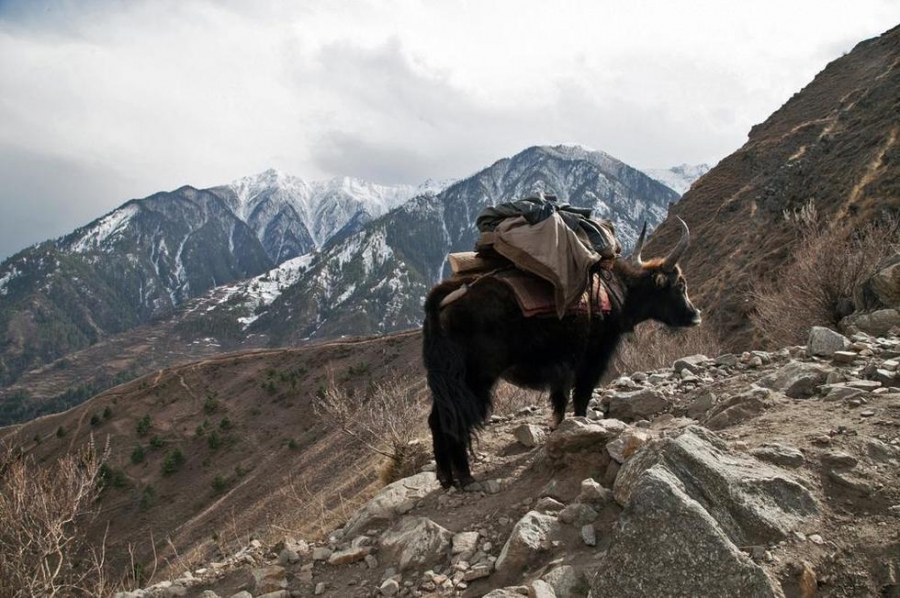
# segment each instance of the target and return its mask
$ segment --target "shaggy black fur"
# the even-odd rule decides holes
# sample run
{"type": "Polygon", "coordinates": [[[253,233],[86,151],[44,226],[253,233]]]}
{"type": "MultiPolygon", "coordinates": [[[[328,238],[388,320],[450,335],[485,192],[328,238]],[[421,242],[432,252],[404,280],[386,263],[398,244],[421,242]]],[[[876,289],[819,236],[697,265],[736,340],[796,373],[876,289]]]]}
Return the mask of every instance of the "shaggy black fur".
{"type": "Polygon", "coordinates": [[[641,322],[652,319],[673,327],[684,327],[700,324],[700,312],[690,303],[684,279],[678,266],[666,271],[663,260],[635,263],[622,258],[614,264],[610,274],[623,293],[622,303],[613,302],[613,311],[601,317],[584,313],[568,315],[561,320],[554,317],[524,317],[507,285],[488,277],[478,281],[463,296],[441,309],[439,304],[448,294],[475,278],[458,278],[442,281],[431,290],[425,304],[423,357],[433,401],[429,420],[439,481],[446,488],[457,482],[462,487],[474,481],[469,468],[468,456],[474,432],[483,426],[490,412],[492,388],[500,377],[517,385],[535,389],[549,389],[556,426],[563,420],[570,392],[573,396],[575,416],[584,416],[593,390],[604,373],[622,335],[641,322]]]}

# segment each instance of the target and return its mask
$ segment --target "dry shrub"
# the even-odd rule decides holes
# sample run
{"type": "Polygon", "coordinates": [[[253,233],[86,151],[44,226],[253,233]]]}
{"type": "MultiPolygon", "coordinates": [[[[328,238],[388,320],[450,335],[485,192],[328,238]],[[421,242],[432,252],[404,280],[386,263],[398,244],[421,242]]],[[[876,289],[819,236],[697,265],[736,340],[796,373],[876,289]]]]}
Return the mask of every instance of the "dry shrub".
{"type": "Polygon", "coordinates": [[[535,405],[541,405],[543,401],[542,393],[535,391],[521,388],[504,381],[498,383],[493,392],[492,399],[492,412],[498,415],[505,416],[514,414],[522,408],[535,405]]]}
{"type": "Polygon", "coordinates": [[[340,386],[333,375],[329,375],[324,390],[314,404],[315,413],[324,421],[339,429],[366,449],[387,459],[387,463],[381,474],[382,481],[386,483],[413,473],[427,461],[428,449],[417,439],[425,430],[425,405],[422,381],[395,373],[374,384],[363,397],[356,397],[353,392],[340,386]]]}
{"type": "Polygon", "coordinates": [[[791,260],[773,281],[757,284],[752,293],[755,310],[749,317],[769,348],[805,343],[810,327],[817,325],[835,328],[843,316],[853,311],[855,295],[862,284],[872,275],[877,264],[895,252],[900,244],[900,221],[892,217],[876,222],[871,222],[855,229],[846,224],[832,224],[821,222],[811,204],[800,213],[786,214],[786,219],[796,226],[800,238],[791,260]]]}
{"type": "Polygon", "coordinates": [[[95,504],[100,492],[99,478],[102,465],[109,451],[98,453],[92,440],[77,452],[65,455],[49,466],[40,466],[32,457],[22,455],[8,447],[0,455],[0,568],[0,596],[101,596],[110,593],[114,584],[110,582],[105,561],[104,547],[90,547],[84,542],[82,531],[96,514],[95,504]]]}
{"type": "Polygon", "coordinates": [[[712,357],[722,353],[722,344],[714,329],[706,324],[686,329],[672,329],[654,322],[649,322],[640,325],[622,340],[605,377],[606,380],[638,371],[654,370],[672,366],[673,362],[680,357],[697,354],[702,354],[712,357]]]}

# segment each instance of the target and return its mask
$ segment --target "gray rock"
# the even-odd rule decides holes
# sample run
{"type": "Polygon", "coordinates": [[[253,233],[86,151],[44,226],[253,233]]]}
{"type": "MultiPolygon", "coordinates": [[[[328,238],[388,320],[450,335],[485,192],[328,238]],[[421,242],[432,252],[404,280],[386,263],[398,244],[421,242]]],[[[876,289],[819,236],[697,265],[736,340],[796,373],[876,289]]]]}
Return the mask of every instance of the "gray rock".
{"type": "Polygon", "coordinates": [[[464,581],[468,582],[487,577],[493,572],[493,565],[490,563],[482,563],[474,566],[465,572],[463,579],[464,581]]]}
{"type": "Polygon", "coordinates": [[[819,326],[813,326],[810,330],[807,345],[807,351],[809,355],[823,357],[832,357],[836,351],[843,351],[850,347],[850,341],[843,335],[828,328],[819,326]]]}
{"type": "Polygon", "coordinates": [[[882,386],[880,382],[871,380],[851,380],[847,382],[846,381],[845,386],[861,390],[866,392],[870,392],[876,390],[882,386]]]}
{"type": "Polygon", "coordinates": [[[611,397],[607,413],[610,417],[625,420],[632,420],[639,419],[654,415],[666,410],[671,404],[670,400],[658,391],[649,388],[630,392],[617,392],[611,397]]]}
{"type": "Polygon", "coordinates": [[[673,363],[673,369],[679,374],[686,370],[695,375],[703,373],[706,369],[705,365],[711,361],[707,356],[700,354],[680,358],[673,363]]]}
{"type": "Polygon", "coordinates": [[[530,583],[528,594],[529,598],[556,598],[556,594],[552,586],[543,580],[536,580],[530,583]]]}
{"type": "Polygon", "coordinates": [[[593,524],[586,524],[581,527],[581,536],[584,543],[588,546],[596,546],[597,543],[596,532],[593,524]]]}
{"type": "Polygon", "coordinates": [[[211,590],[204,590],[204,591],[200,593],[199,598],[220,598],[218,594],[215,592],[211,590]]]}
{"type": "Polygon", "coordinates": [[[314,591],[314,595],[320,595],[324,594],[326,587],[326,586],[325,582],[320,582],[315,585],[314,591]]]}
{"type": "Polygon", "coordinates": [[[651,444],[623,465],[614,484],[614,495],[619,504],[626,506],[635,496],[635,489],[648,471],[658,465],[677,476],[683,485],[682,490],[708,510],[723,531],[739,546],[771,543],[785,538],[796,525],[817,514],[818,508],[810,492],[784,471],[755,459],[732,452],[724,442],[714,434],[698,426],[691,426],[677,437],[651,444]]]}
{"type": "Polygon", "coordinates": [[[857,359],[858,355],[856,352],[850,351],[835,351],[832,356],[833,362],[841,364],[851,364],[857,359]]]}
{"type": "Polygon", "coordinates": [[[400,592],[400,585],[398,581],[392,578],[385,581],[381,584],[379,588],[379,592],[384,596],[393,596],[400,592]]]}
{"type": "Polygon", "coordinates": [[[857,332],[865,332],[874,336],[886,336],[892,327],[900,325],[900,310],[896,309],[882,309],[867,313],[855,313],[846,317],[841,320],[841,327],[849,334],[853,334],[857,332]]]}
{"type": "Polygon", "coordinates": [[[277,591],[265,593],[257,596],[256,598],[291,598],[291,593],[287,590],[277,590],[277,591]]]}
{"type": "Polygon", "coordinates": [[[586,524],[591,523],[597,519],[598,515],[597,511],[588,505],[580,503],[575,503],[565,507],[558,515],[559,521],[568,524],[573,524],[577,526],[581,526],[586,524]]]}
{"type": "Polygon", "coordinates": [[[854,398],[865,393],[863,390],[843,384],[828,384],[823,387],[824,392],[825,390],[824,400],[829,402],[838,401],[854,398]]]}
{"type": "Polygon", "coordinates": [[[585,503],[591,503],[600,504],[608,502],[611,498],[611,491],[601,485],[592,478],[582,480],[580,492],[578,498],[578,502],[585,503]]]}
{"type": "Polygon", "coordinates": [[[423,472],[410,477],[399,480],[385,487],[364,506],[353,515],[344,528],[344,536],[353,536],[367,529],[377,522],[390,521],[406,513],[413,508],[417,501],[440,487],[434,472],[423,472]]]}
{"type": "Polygon", "coordinates": [[[286,572],[284,567],[274,565],[261,568],[253,569],[252,573],[255,583],[255,590],[257,594],[261,594],[281,590],[287,588],[286,572]]]}
{"type": "Polygon", "coordinates": [[[542,429],[535,425],[529,424],[523,424],[515,429],[514,433],[515,437],[519,443],[526,447],[531,448],[542,445],[546,438],[546,434],[542,429]]]}
{"type": "Polygon", "coordinates": [[[752,418],[761,413],[772,404],[769,391],[765,389],[752,389],[752,390],[721,400],[708,412],[703,422],[706,427],[712,430],[720,430],[737,424],[752,418]]]}
{"type": "Polygon", "coordinates": [[[565,505],[559,501],[550,497],[546,496],[540,498],[535,504],[534,510],[543,513],[557,513],[563,509],[565,505]]]}
{"type": "Polygon", "coordinates": [[[730,367],[736,366],[739,362],[739,356],[729,353],[718,356],[715,360],[715,364],[719,366],[730,367]]]}
{"type": "Polygon", "coordinates": [[[606,448],[611,457],[619,463],[623,463],[636,451],[649,442],[652,437],[651,433],[647,431],[639,429],[629,429],[624,432],[615,439],[607,444],[606,448]]]}
{"type": "Polygon", "coordinates": [[[312,552],[312,557],[313,561],[323,561],[328,560],[332,553],[332,549],[325,547],[315,547],[312,552]]]}
{"type": "Polygon", "coordinates": [[[791,398],[806,398],[812,396],[818,386],[824,383],[830,368],[811,363],[793,362],[784,366],[775,372],[760,379],[757,383],[761,386],[782,392],[791,398]]]}
{"type": "Polygon", "coordinates": [[[398,563],[400,570],[431,564],[442,560],[450,547],[453,536],[452,532],[424,517],[404,517],[381,537],[381,549],[383,553],[387,553],[393,561],[398,563]]]}
{"type": "Polygon", "coordinates": [[[896,253],[882,262],[876,267],[876,273],[868,280],[868,286],[877,297],[881,304],[890,307],[900,307],[900,253],[896,253]]]}
{"type": "Polygon", "coordinates": [[[352,563],[363,560],[369,553],[369,548],[362,546],[352,547],[342,550],[333,552],[328,559],[329,564],[337,566],[352,563]]]}
{"type": "Polygon", "coordinates": [[[750,452],[754,457],[780,466],[794,468],[799,467],[804,463],[805,458],[802,452],[798,449],[794,447],[773,443],[769,443],[755,449],[750,452]]]}
{"type": "Polygon", "coordinates": [[[881,383],[885,387],[893,387],[900,386],[900,379],[897,378],[896,372],[880,368],[877,368],[869,377],[870,379],[881,383]]]}
{"type": "Polygon", "coordinates": [[[245,590],[243,590],[231,595],[230,598],[253,598],[252,594],[249,592],[245,590]]]}
{"type": "Polygon", "coordinates": [[[712,392],[708,390],[704,390],[693,399],[687,406],[687,416],[696,419],[700,419],[711,409],[715,406],[717,399],[716,395],[712,392]]]}
{"type": "Polygon", "coordinates": [[[518,589],[514,587],[502,588],[492,590],[483,596],[483,598],[521,598],[527,595],[527,593],[524,594],[518,591],[518,589]]]}
{"type": "Polygon", "coordinates": [[[564,420],[554,432],[549,435],[546,444],[546,449],[549,455],[557,457],[567,452],[574,452],[587,449],[599,451],[603,449],[608,441],[616,437],[626,429],[626,424],[616,419],[608,419],[593,421],[583,417],[572,417],[564,420]]]}
{"type": "Polygon", "coordinates": [[[572,598],[573,594],[579,583],[579,578],[574,568],[569,565],[564,565],[554,568],[541,578],[552,586],[556,594],[557,598],[572,598]]]}
{"type": "Polygon", "coordinates": [[[560,527],[556,517],[539,513],[531,510],[516,523],[495,564],[497,571],[507,573],[520,573],[538,552],[549,550],[551,543],[551,537],[559,532],[560,527]]]}
{"type": "Polygon", "coordinates": [[[455,555],[468,552],[473,553],[477,551],[477,545],[479,537],[479,533],[475,531],[471,531],[467,532],[460,532],[452,536],[452,547],[451,554],[455,555]]]}
{"type": "Polygon", "coordinates": [[[621,516],[606,556],[601,561],[591,586],[591,596],[736,596],[773,597],[782,595],[763,570],[738,549],[706,509],[685,492],[682,482],[661,464],[646,470],[621,516]]]}
{"type": "Polygon", "coordinates": [[[278,565],[284,566],[295,563],[300,561],[300,555],[294,550],[289,548],[285,548],[280,551],[278,558],[278,565]]]}

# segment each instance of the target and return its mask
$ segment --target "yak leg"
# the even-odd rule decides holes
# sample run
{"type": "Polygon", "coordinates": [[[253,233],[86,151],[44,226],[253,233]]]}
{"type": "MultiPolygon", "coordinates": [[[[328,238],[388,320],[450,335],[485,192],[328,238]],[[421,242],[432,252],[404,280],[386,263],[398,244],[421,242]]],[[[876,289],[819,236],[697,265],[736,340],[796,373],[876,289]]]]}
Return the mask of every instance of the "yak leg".
{"type": "Polygon", "coordinates": [[[586,416],[587,407],[590,401],[593,391],[602,375],[603,370],[599,368],[593,368],[588,371],[583,371],[578,374],[574,388],[573,395],[573,403],[575,416],[586,416]]]}
{"type": "Polygon", "coordinates": [[[553,419],[551,423],[551,429],[555,430],[560,424],[565,417],[565,413],[569,398],[569,388],[566,386],[555,386],[551,388],[550,398],[553,408],[553,419]]]}
{"type": "MultiPolygon", "coordinates": [[[[451,456],[459,485],[462,489],[475,482],[470,470],[469,457],[469,444],[468,439],[449,439],[451,447],[451,456]]],[[[477,401],[481,411],[480,416],[482,420],[487,417],[491,403],[491,393],[495,380],[488,376],[474,378],[470,378],[467,383],[477,401]]]]}
{"type": "Polygon", "coordinates": [[[452,486],[453,482],[453,476],[451,466],[453,452],[450,445],[450,440],[442,429],[439,414],[436,407],[433,405],[428,421],[432,434],[433,444],[436,466],[436,475],[438,480],[443,488],[448,488],[452,486]]]}

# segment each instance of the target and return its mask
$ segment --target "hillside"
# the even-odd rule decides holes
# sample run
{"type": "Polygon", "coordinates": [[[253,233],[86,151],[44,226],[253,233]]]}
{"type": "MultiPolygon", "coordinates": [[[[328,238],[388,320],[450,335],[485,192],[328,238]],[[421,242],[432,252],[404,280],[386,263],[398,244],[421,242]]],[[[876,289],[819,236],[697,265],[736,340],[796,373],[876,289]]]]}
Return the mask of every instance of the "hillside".
{"type": "Polygon", "coordinates": [[[233,354],[166,371],[100,395],[74,410],[2,432],[44,461],[93,437],[110,439],[114,483],[105,491],[92,537],[97,540],[110,521],[108,544],[116,566],[125,544],[135,542],[148,589],[121,596],[230,596],[241,590],[255,596],[282,589],[298,596],[440,595],[510,597],[523,586],[561,598],[609,595],[861,596],[890,595],[898,589],[900,481],[894,473],[900,463],[899,337],[858,334],[835,345],[836,334],[820,330],[805,347],[678,359],[672,367],[630,373],[597,390],[587,418],[569,418],[553,433],[547,429],[550,411],[544,397],[523,394],[513,408],[494,417],[478,441],[474,473],[480,483],[464,492],[440,490],[430,470],[385,488],[369,503],[364,502],[379,489],[373,474],[377,463],[333,430],[323,429],[309,412],[309,390],[330,366],[348,386],[360,388],[392,367],[417,367],[418,333],[296,350],[233,354]],[[178,445],[186,461],[170,475],[160,473],[164,456],[178,445]],[[152,531],[160,562],[154,573],[147,540],[152,531]],[[139,436],[135,425],[148,412],[152,419],[146,436],[139,436]],[[129,454],[138,443],[145,448],[144,462],[132,464],[129,454]],[[213,450],[208,438],[217,430],[222,443],[213,450]]]}
{"type": "Polygon", "coordinates": [[[418,372],[419,333],[405,333],[386,337],[317,344],[298,349],[263,350],[219,355],[186,365],[163,369],[109,390],[64,413],[41,417],[24,425],[0,428],[0,441],[20,446],[40,461],[46,461],[93,438],[100,447],[108,445],[114,482],[105,490],[99,505],[102,515],[91,532],[94,540],[102,536],[109,522],[108,545],[117,570],[125,571],[128,545],[133,545],[140,562],[150,570],[154,547],[162,558],[171,559],[167,539],[183,558],[208,558],[215,552],[216,538],[222,546],[275,525],[313,535],[330,520],[331,512],[365,496],[375,488],[377,463],[356,446],[348,446],[340,433],[321,424],[310,406],[331,373],[343,385],[364,395],[372,381],[384,380],[399,372],[418,372]],[[175,472],[164,473],[162,463],[177,449],[185,459],[175,472]],[[334,477],[329,471],[354,471],[352,476],[334,477]],[[314,508],[322,508],[324,519],[310,516],[314,508]],[[139,431],[139,421],[150,418],[145,430],[139,431]],[[135,463],[136,446],[144,455],[135,463]]]}
{"type": "Polygon", "coordinates": [[[314,250],[331,239],[344,237],[416,194],[440,190],[440,185],[430,181],[419,187],[378,185],[347,177],[323,182],[309,182],[272,170],[211,189],[199,189],[189,186],[126,202],[122,206],[63,237],[28,248],[0,263],[0,386],[12,383],[24,372],[94,344],[111,335],[167,318],[191,300],[218,286],[260,275],[286,260],[314,250]]]}
{"type": "Polygon", "coordinates": [[[695,301],[734,347],[750,347],[753,335],[747,315],[753,308],[748,294],[754,280],[770,280],[787,261],[798,241],[797,229],[783,216],[811,203],[824,223],[844,222],[854,226],[900,210],[900,118],[900,27],[895,27],[880,37],[859,43],[852,51],[829,64],[816,78],[761,124],[753,127],[744,146],[723,160],[694,184],[653,236],[649,250],[672,246],[679,234],[676,214],[691,225],[693,244],[682,264],[690,276],[695,301]]]}

